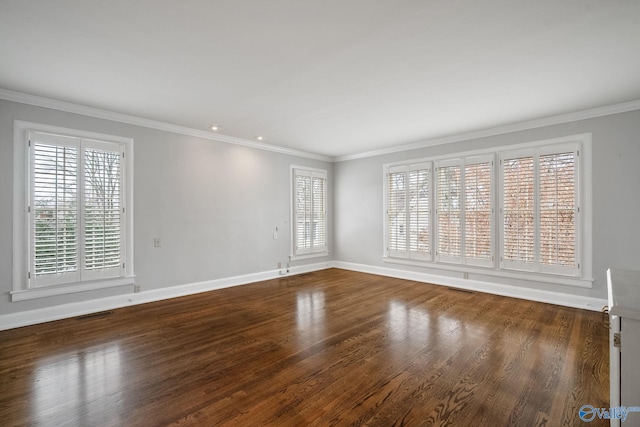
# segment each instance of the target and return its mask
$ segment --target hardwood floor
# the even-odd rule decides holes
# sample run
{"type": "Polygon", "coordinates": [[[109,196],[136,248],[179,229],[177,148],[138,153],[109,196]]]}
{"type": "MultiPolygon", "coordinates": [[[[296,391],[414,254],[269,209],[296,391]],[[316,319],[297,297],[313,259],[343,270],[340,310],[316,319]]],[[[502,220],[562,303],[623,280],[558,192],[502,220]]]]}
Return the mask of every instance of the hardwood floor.
{"type": "MultiPolygon", "coordinates": [[[[0,332],[0,424],[7,426],[28,425],[139,426],[180,425],[282,426],[337,425],[415,426],[584,426],[577,413],[581,406],[608,407],[608,336],[598,313],[347,271],[333,269],[120,309],[111,312],[0,332]]],[[[609,424],[596,418],[589,426],[609,424]]]]}

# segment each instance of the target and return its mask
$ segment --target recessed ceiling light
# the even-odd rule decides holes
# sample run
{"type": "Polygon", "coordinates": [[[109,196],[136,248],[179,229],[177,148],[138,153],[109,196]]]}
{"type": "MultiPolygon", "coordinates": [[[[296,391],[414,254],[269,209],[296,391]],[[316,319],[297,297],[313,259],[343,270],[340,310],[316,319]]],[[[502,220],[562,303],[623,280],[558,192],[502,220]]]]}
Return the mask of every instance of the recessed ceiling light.
{"type": "Polygon", "coordinates": [[[215,125],[209,125],[209,127],[208,128],[213,131],[217,131],[221,129],[219,126],[215,125]]]}
{"type": "Polygon", "coordinates": [[[256,136],[256,138],[258,141],[262,141],[265,139],[261,136],[256,136]]]}

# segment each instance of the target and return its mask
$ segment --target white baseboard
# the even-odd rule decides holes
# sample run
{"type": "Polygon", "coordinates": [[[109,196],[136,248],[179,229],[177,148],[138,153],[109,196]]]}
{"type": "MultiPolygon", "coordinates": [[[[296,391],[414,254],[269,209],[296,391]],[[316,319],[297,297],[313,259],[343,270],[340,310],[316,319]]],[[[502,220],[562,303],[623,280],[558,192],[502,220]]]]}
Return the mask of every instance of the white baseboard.
{"type": "Polygon", "coordinates": [[[290,267],[287,274],[286,269],[268,271],[175,286],[136,293],[132,293],[97,299],[8,314],[0,315],[0,330],[5,330],[94,313],[135,305],[158,301],[194,294],[267,280],[331,268],[332,262],[317,263],[294,267],[290,267]]]}
{"type": "Polygon", "coordinates": [[[607,304],[607,300],[501,284],[443,276],[383,267],[336,261],[328,261],[289,268],[288,273],[284,270],[275,270],[169,287],[91,300],[8,314],[0,315],[0,330],[4,330],[95,313],[103,311],[179,297],[293,275],[322,270],[333,267],[348,270],[433,284],[447,286],[505,296],[595,311],[599,311],[602,306],[607,304]]]}
{"type": "Polygon", "coordinates": [[[607,305],[607,300],[596,298],[580,296],[569,294],[496,283],[458,278],[411,271],[346,262],[335,261],[331,264],[336,268],[397,278],[475,291],[510,297],[535,301],[595,311],[600,311],[603,305],[607,305]]]}

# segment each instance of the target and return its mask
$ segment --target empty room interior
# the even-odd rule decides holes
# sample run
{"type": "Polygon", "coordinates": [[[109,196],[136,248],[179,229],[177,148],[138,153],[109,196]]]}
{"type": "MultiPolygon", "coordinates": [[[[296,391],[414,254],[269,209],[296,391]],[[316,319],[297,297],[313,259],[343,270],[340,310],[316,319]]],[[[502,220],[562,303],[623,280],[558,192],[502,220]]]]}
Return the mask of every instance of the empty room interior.
{"type": "Polygon", "coordinates": [[[640,387],[633,354],[640,354],[640,285],[640,192],[640,3],[636,0],[492,1],[284,1],[154,1],[2,0],[0,12],[0,425],[155,426],[165,425],[292,426],[549,426],[616,425],[640,426],[640,387]]]}

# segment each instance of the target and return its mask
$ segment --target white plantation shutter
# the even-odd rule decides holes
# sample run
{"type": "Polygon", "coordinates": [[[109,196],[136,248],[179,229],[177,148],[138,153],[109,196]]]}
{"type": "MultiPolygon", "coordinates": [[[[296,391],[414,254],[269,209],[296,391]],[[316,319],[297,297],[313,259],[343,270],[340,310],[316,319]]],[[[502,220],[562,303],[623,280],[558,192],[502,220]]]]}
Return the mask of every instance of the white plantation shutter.
{"type": "Polygon", "coordinates": [[[411,258],[420,259],[427,259],[431,254],[430,231],[430,201],[431,173],[430,166],[423,164],[411,165],[409,173],[409,207],[408,211],[409,217],[409,252],[411,258]]]}
{"type": "Polygon", "coordinates": [[[505,267],[532,270],[534,261],[534,242],[535,226],[534,221],[535,213],[534,176],[534,158],[532,154],[531,156],[504,158],[502,164],[502,183],[503,197],[502,201],[503,219],[503,250],[502,259],[505,267]]]}
{"type": "Polygon", "coordinates": [[[310,231],[311,215],[311,177],[303,175],[296,175],[295,180],[295,188],[296,200],[295,209],[296,219],[295,226],[296,232],[295,243],[297,252],[311,249],[311,235],[310,231]]]}
{"type": "Polygon", "coordinates": [[[326,195],[327,191],[326,184],[326,172],[313,170],[293,169],[293,202],[294,206],[293,249],[293,255],[302,255],[327,251],[327,240],[326,195]]]}
{"type": "Polygon", "coordinates": [[[540,202],[539,206],[540,236],[540,256],[541,270],[545,271],[566,270],[570,271],[577,267],[576,254],[576,190],[575,179],[576,151],[539,155],[539,192],[540,202]]]}
{"type": "Polygon", "coordinates": [[[123,238],[121,225],[122,211],[122,170],[121,166],[122,154],[118,147],[111,144],[87,141],[84,150],[83,222],[84,240],[84,268],[87,275],[101,278],[119,276],[122,256],[121,251],[123,238]]]}
{"type": "Polygon", "coordinates": [[[460,164],[448,165],[442,162],[437,169],[437,190],[436,194],[437,202],[437,250],[438,260],[448,262],[461,262],[462,258],[462,211],[461,186],[462,168],[460,164]]]}
{"type": "Polygon", "coordinates": [[[410,165],[393,166],[388,168],[386,176],[387,181],[386,196],[386,233],[387,255],[392,257],[416,259],[429,259],[431,252],[430,211],[431,187],[431,163],[419,163],[410,165]]]}
{"type": "Polygon", "coordinates": [[[408,226],[407,215],[407,193],[408,189],[407,176],[408,166],[390,168],[387,177],[387,251],[390,256],[399,257],[408,257],[407,246],[407,230],[408,226]]]}
{"type": "MultiPolygon", "coordinates": [[[[581,197],[588,197],[589,177],[580,177],[580,149],[588,138],[587,134],[554,141],[520,144],[504,150],[486,150],[469,152],[467,156],[427,159],[415,163],[403,162],[384,166],[384,220],[385,258],[401,258],[398,264],[421,265],[406,260],[420,260],[461,265],[464,272],[492,271],[495,276],[532,278],[539,273],[569,276],[583,280],[590,276],[591,266],[589,256],[591,249],[583,234],[591,222],[589,211],[581,214],[580,205],[581,197]],[[523,273],[508,272],[500,273],[501,270],[517,270],[523,273]]],[[[443,264],[440,268],[454,270],[458,267],[443,264]]],[[[590,149],[585,149],[586,163],[590,157],[590,149]]]]}
{"type": "Polygon", "coordinates": [[[493,162],[490,157],[473,161],[466,160],[465,164],[464,179],[464,256],[466,264],[493,266],[492,237],[493,233],[492,220],[492,168],[493,162]]]}
{"type": "Polygon", "coordinates": [[[37,132],[29,132],[30,150],[31,154],[29,211],[30,219],[30,284],[34,287],[78,282],[105,278],[122,276],[123,243],[122,210],[122,146],[117,143],[103,142],[37,132]]]}
{"type": "Polygon", "coordinates": [[[79,239],[78,200],[78,174],[77,170],[79,139],[32,133],[30,137],[31,143],[31,201],[30,206],[31,240],[31,279],[34,286],[62,283],[79,280],[79,264],[78,243],[79,239]]]}
{"type": "Polygon", "coordinates": [[[327,245],[326,238],[326,177],[320,176],[312,176],[312,225],[312,245],[313,247],[325,249],[327,245]]]}
{"type": "Polygon", "coordinates": [[[502,267],[505,268],[570,275],[577,275],[579,271],[578,261],[578,214],[577,167],[578,151],[576,144],[560,145],[506,154],[502,161],[502,267]]]}
{"type": "Polygon", "coordinates": [[[441,261],[481,266],[493,266],[492,185],[493,185],[492,172],[493,157],[489,155],[440,161],[437,170],[437,259],[441,261]]]}

